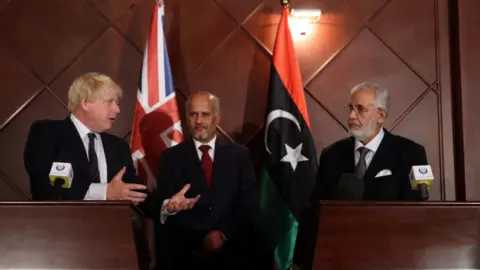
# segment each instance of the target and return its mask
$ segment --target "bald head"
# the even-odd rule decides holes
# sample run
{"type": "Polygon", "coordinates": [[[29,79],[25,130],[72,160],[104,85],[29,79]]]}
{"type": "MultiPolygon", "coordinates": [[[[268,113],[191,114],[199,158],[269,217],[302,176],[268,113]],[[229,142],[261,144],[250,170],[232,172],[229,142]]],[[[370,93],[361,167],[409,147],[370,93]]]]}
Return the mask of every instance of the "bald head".
{"type": "Polygon", "coordinates": [[[212,108],[213,112],[218,113],[220,112],[220,101],[218,97],[211,93],[207,91],[197,91],[191,94],[190,94],[187,100],[186,105],[187,113],[190,106],[191,106],[192,100],[199,99],[197,98],[209,100],[211,103],[212,108]]]}

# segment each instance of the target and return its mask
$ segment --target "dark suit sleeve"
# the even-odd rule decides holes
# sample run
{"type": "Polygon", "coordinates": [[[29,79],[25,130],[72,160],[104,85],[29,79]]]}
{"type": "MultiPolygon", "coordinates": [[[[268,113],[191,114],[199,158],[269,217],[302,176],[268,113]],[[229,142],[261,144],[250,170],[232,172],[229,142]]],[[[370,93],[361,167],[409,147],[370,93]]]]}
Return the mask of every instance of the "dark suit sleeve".
{"type": "MultiPolygon", "coordinates": [[[[138,177],[136,171],[128,144],[124,141],[120,139],[119,142],[120,145],[118,146],[121,150],[121,160],[122,164],[121,167],[125,166],[126,170],[124,175],[122,179],[124,183],[140,184],[144,184],[138,177]]],[[[144,202],[140,203],[137,207],[143,212],[142,214],[149,218],[153,219],[158,217],[158,207],[155,199],[152,193],[148,190],[143,190],[139,192],[143,192],[147,194],[147,197],[144,202]]]]}
{"type": "Polygon", "coordinates": [[[24,165],[29,176],[31,192],[33,200],[48,200],[52,199],[52,188],[50,184],[49,175],[52,163],[53,163],[56,155],[55,132],[41,122],[34,122],[31,127],[27,139],[24,152],[24,165]]]}
{"type": "Polygon", "coordinates": [[[412,144],[412,146],[407,153],[407,164],[408,164],[406,173],[407,177],[403,183],[401,195],[401,200],[420,200],[421,198],[419,191],[415,190],[412,190],[409,177],[408,177],[410,170],[412,166],[421,165],[428,165],[427,157],[425,148],[418,144],[412,144]]]}
{"type": "MultiPolygon", "coordinates": [[[[171,157],[169,158],[170,154],[168,149],[163,151],[160,157],[159,161],[157,181],[157,187],[155,191],[148,196],[144,204],[148,205],[149,211],[148,217],[156,220],[160,219],[160,214],[161,208],[163,201],[172,197],[172,196],[181,189],[176,190],[174,173],[173,173],[170,161],[171,157]]],[[[171,218],[176,216],[172,216],[167,219],[167,223],[171,218]]]]}
{"type": "Polygon", "coordinates": [[[247,234],[252,221],[256,214],[258,207],[258,191],[256,187],[255,173],[249,152],[246,148],[242,148],[239,155],[240,159],[240,180],[238,194],[236,204],[230,217],[221,224],[220,229],[225,235],[229,239],[242,240],[247,234]]]}
{"type": "Polygon", "coordinates": [[[181,189],[176,190],[175,181],[176,183],[176,179],[171,163],[170,165],[171,158],[169,158],[169,154],[166,149],[162,154],[159,161],[158,171],[157,188],[156,192],[156,197],[160,204],[161,205],[165,199],[169,199],[181,189]]]}
{"type": "Polygon", "coordinates": [[[121,141],[122,147],[122,162],[126,169],[125,173],[122,179],[125,183],[130,183],[143,184],[137,176],[136,170],[134,166],[133,161],[128,144],[126,144],[123,140],[121,141]]]}

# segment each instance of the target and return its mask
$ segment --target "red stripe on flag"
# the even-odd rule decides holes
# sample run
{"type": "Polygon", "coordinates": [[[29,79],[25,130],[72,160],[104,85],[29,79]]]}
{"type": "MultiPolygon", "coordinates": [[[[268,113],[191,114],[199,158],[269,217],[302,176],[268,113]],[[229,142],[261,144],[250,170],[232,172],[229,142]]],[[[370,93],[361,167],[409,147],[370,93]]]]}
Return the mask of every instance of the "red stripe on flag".
{"type": "Polygon", "coordinates": [[[303,84],[293,42],[288,22],[289,10],[287,6],[283,6],[282,14],[277,32],[272,58],[273,63],[282,81],[290,95],[303,117],[310,130],[311,127],[306,105],[303,84]]]}

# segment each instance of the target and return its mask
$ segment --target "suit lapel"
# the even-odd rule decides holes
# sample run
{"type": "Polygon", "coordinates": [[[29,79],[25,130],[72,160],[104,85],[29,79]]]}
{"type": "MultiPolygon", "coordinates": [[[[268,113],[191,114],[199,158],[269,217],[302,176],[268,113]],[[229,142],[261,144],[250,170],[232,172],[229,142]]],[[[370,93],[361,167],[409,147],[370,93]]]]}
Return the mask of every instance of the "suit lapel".
{"type": "Polygon", "coordinates": [[[222,174],[225,170],[225,162],[227,159],[226,143],[224,141],[217,137],[217,139],[215,145],[215,150],[213,166],[212,171],[212,189],[218,189],[220,186],[220,190],[222,190],[221,188],[222,184],[225,180],[225,179],[222,175],[222,174]]]}
{"type": "Polygon", "coordinates": [[[87,153],[83,144],[83,142],[75,126],[68,116],[65,120],[65,127],[66,133],[64,137],[66,146],[69,148],[72,155],[72,160],[79,166],[88,168],[88,162],[87,153]]]}
{"type": "Polygon", "coordinates": [[[385,168],[388,164],[389,159],[389,155],[391,148],[391,141],[390,134],[385,130],[384,136],[366,172],[365,171],[364,180],[365,183],[373,181],[376,173],[385,168]]]}
{"type": "Polygon", "coordinates": [[[115,175],[122,168],[117,168],[119,162],[117,161],[118,157],[115,152],[115,148],[111,143],[111,142],[106,135],[102,133],[101,136],[102,143],[106,161],[107,171],[107,182],[111,181],[115,175]]]}
{"type": "Polygon", "coordinates": [[[349,157],[344,161],[343,166],[342,173],[354,173],[355,171],[355,139],[351,136],[345,145],[345,146],[343,150],[344,153],[340,156],[345,157],[349,157]]]}

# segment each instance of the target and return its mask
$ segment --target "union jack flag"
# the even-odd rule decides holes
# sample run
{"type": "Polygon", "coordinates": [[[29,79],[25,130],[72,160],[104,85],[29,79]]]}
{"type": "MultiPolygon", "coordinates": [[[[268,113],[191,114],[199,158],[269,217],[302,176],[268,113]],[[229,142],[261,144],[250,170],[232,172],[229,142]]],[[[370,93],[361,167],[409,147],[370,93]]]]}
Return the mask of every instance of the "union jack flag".
{"type": "Polygon", "coordinates": [[[130,147],[133,159],[139,176],[148,186],[151,189],[155,188],[158,168],[158,162],[162,151],[183,141],[183,135],[173,83],[169,61],[163,26],[164,8],[163,0],[159,0],[155,5],[143,60],[142,70],[134,115],[133,126],[130,147]]]}

